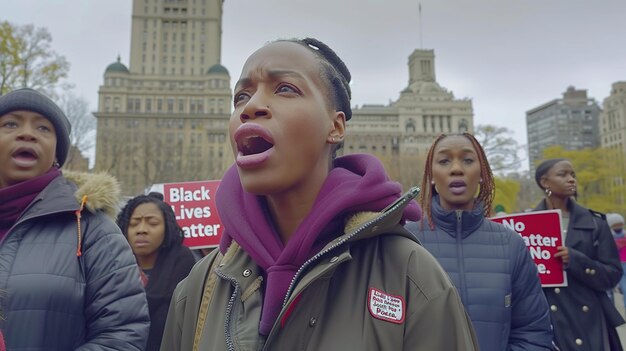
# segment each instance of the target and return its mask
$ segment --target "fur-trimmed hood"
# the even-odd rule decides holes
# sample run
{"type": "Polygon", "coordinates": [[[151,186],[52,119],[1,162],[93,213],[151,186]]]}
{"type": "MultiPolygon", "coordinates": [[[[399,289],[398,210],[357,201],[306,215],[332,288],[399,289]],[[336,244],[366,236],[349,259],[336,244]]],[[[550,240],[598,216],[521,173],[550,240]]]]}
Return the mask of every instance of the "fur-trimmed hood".
{"type": "Polygon", "coordinates": [[[90,212],[94,213],[99,210],[103,212],[114,220],[119,210],[121,189],[118,181],[112,176],[106,173],[89,173],[69,171],[63,171],[63,176],[67,179],[75,184],[78,188],[74,194],[78,203],[82,203],[84,196],[87,196],[85,206],[90,212]]]}

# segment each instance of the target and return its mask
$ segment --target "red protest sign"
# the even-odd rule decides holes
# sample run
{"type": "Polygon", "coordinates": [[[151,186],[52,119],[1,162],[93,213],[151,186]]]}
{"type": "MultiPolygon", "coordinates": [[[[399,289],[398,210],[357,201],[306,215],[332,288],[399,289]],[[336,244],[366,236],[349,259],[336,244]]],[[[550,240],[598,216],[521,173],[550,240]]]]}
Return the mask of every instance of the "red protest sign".
{"type": "Polygon", "coordinates": [[[493,218],[490,219],[495,222],[501,223],[521,235],[537,267],[540,279],[543,287],[558,287],[567,286],[567,277],[563,268],[562,259],[554,257],[558,246],[564,246],[563,235],[561,228],[561,214],[560,210],[548,210],[542,211],[514,214],[493,218]]]}
{"type": "Polygon", "coordinates": [[[165,202],[169,204],[172,208],[176,217],[177,222],[184,232],[184,239],[183,244],[193,249],[215,247],[219,245],[220,240],[223,230],[223,226],[216,209],[215,196],[220,181],[195,181],[193,182],[169,183],[153,185],[153,190],[159,190],[163,193],[165,202]]]}

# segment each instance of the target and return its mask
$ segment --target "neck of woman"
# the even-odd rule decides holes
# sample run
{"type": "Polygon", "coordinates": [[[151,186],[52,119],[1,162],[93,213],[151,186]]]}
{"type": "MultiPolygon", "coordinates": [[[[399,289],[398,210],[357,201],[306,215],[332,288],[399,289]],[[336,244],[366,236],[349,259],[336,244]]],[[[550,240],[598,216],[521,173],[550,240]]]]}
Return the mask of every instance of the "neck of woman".
{"type": "Polygon", "coordinates": [[[143,269],[150,269],[154,268],[158,254],[158,250],[151,254],[147,255],[136,256],[138,265],[143,269]]]}
{"type": "Polygon", "coordinates": [[[569,214],[568,206],[569,202],[569,197],[564,197],[552,196],[546,198],[547,207],[550,209],[560,209],[562,213],[564,216],[569,214]]]}
{"type": "Polygon", "coordinates": [[[301,223],[311,210],[316,197],[310,198],[295,196],[277,197],[267,196],[267,202],[270,214],[276,230],[284,245],[286,245],[301,223]]]}

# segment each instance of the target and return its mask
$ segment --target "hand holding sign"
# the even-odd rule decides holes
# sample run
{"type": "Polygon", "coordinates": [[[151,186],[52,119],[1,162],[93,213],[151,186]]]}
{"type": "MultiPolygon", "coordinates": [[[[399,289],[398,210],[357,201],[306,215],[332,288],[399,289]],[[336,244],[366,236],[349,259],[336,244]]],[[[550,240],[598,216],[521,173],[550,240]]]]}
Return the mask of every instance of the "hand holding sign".
{"type": "Polygon", "coordinates": [[[556,249],[558,249],[558,252],[553,256],[555,257],[559,257],[561,258],[564,265],[567,266],[569,263],[569,251],[567,247],[565,246],[560,246],[556,249]]]}

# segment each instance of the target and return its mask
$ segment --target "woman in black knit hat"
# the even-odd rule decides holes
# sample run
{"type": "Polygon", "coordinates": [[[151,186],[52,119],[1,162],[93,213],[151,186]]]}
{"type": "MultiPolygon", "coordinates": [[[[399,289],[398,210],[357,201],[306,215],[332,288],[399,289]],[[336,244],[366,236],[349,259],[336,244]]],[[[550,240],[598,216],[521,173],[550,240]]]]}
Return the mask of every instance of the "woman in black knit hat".
{"type": "Polygon", "coordinates": [[[556,256],[562,259],[567,276],[568,287],[543,289],[550,306],[552,322],[557,346],[562,350],[586,350],[591,351],[622,350],[619,338],[615,328],[625,322],[605,293],[618,283],[622,274],[622,270],[616,247],[604,215],[585,208],[576,203],[577,185],[576,175],[571,162],[566,159],[550,159],[541,163],[536,169],[535,178],[538,185],[545,193],[545,197],[534,210],[557,209],[561,210],[565,246],[559,247],[556,256]]]}
{"type": "Polygon", "coordinates": [[[32,89],[20,89],[0,97],[0,304],[2,312],[0,323],[8,350],[143,350],[148,336],[149,319],[146,299],[132,252],[121,232],[110,217],[115,215],[120,187],[112,177],[105,175],[75,175],[73,179],[59,170],[66,158],[70,144],[70,123],[59,107],[45,96],[32,89]]]}

